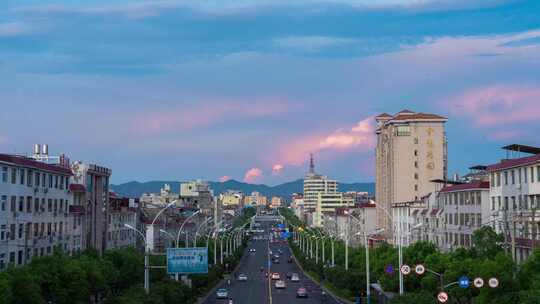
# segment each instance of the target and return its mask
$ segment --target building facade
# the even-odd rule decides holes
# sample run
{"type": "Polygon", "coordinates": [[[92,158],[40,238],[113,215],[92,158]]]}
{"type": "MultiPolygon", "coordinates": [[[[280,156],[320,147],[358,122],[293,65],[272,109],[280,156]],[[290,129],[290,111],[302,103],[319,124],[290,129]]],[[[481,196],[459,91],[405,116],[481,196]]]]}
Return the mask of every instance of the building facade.
{"type": "Polygon", "coordinates": [[[328,194],[338,194],[338,185],[337,181],[329,179],[328,177],[321,175],[315,173],[313,156],[311,154],[310,160],[310,164],[309,171],[306,175],[304,179],[303,188],[303,207],[306,212],[314,212],[317,206],[317,202],[319,193],[328,194]]]}
{"type": "Polygon", "coordinates": [[[393,204],[398,203],[415,201],[436,190],[431,180],[438,179],[446,179],[447,171],[447,144],[445,130],[445,125],[447,118],[435,114],[417,113],[408,110],[404,110],[393,116],[384,113],[375,117],[378,125],[376,132],[377,136],[376,159],[376,193],[377,203],[381,210],[378,213],[378,225],[386,230],[387,238],[392,239],[392,228],[391,220],[382,209],[390,211],[393,204]]]}
{"type": "Polygon", "coordinates": [[[126,224],[132,227],[138,227],[138,210],[133,199],[119,197],[114,193],[110,192],[109,197],[110,206],[109,208],[107,226],[107,241],[106,250],[137,246],[135,245],[139,236],[135,231],[126,227],[126,224]]]}
{"type": "Polygon", "coordinates": [[[69,232],[69,208],[72,198],[69,188],[69,179],[72,174],[67,163],[50,164],[27,157],[15,155],[0,154],[0,271],[5,270],[8,264],[19,266],[29,263],[33,257],[51,255],[56,248],[68,252],[70,237],[69,232]]]}
{"type": "Polygon", "coordinates": [[[506,244],[517,262],[521,262],[527,258],[535,248],[540,248],[540,153],[540,149],[515,145],[504,147],[511,151],[515,151],[515,148],[522,149],[531,148],[529,153],[534,155],[510,159],[505,159],[488,167],[491,182],[489,207],[491,213],[490,224],[499,233],[504,234],[506,244]]]}

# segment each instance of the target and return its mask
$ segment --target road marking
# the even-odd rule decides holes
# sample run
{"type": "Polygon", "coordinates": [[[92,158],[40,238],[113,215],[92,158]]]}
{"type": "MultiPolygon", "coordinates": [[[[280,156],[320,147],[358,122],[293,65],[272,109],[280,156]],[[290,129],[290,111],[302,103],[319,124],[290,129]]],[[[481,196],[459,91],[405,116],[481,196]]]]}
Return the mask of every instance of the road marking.
{"type": "Polygon", "coordinates": [[[268,282],[269,300],[269,304],[272,304],[272,293],[271,284],[271,280],[270,255],[270,242],[271,241],[267,240],[267,249],[268,267],[268,282]]]}

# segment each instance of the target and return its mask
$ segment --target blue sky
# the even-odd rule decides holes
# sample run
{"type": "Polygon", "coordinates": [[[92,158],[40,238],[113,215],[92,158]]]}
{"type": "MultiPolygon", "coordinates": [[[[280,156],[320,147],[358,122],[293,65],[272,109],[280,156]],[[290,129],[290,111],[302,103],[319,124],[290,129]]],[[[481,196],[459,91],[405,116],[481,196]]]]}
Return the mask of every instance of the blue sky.
{"type": "Polygon", "coordinates": [[[212,180],[231,178],[253,182],[274,184],[301,177],[306,170],[308,153],[315,152],[318,171],[344,182],[373,181],[373,116],[383,112],[394,113],[404,108],[447,115],[450,171],[464,173],[469,165],[492,163],[502,157],[501,146],[512,142],[540,145],[536,132],[540,126],[540,2],[513,0],[455,1],[405,0],[371,1],[366,0],[312,1],[305,0],[159,1],[65,1],[1,1],[0,13],[0,152],[30,152],[32,143],[49,143],[53,152],[63,152],[73,158],[102,164],[113,168],[113,183],[140,180],[202,178],[212,180]]]}

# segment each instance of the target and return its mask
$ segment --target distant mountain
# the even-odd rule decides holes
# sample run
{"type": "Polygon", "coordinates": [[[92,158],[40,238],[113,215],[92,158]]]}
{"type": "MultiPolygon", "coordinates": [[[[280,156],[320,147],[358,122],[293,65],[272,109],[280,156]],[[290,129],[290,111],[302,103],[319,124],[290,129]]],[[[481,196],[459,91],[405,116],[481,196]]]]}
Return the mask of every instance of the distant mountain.
{"type": "MultiPolygon", "coordinates": [[[[229,180],[225,182],[209,182],[211,189],[213,189],[215,196],[228,190],[237,190],[247,194],[256,191],[268,197],[279,196],[289,199],[292,193],[303,193],[303,178],[298,180],[281,184],[274,186],[269,186],[262,184],[253,184],[245,183],[234,180],[229,180]]],[[[144,193],[159,193],[164,184],[169,184],[174,192],[179,193],[180,182],[174,181],[153,181],[141,183],[136,181],[126,183],[117,185],[111,185],[111,190],[122,196],[134,198],[138,198],[144,193]]],[[[375,189],[375,183],[339,183],[339,191],[364,191],[374,195],[375,189]]]]}

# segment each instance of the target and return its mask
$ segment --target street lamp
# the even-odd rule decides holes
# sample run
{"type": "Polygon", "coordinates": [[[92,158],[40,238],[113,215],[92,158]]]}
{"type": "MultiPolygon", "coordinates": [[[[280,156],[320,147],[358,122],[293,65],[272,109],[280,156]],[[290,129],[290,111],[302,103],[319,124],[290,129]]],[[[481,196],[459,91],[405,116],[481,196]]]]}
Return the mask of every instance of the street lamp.
{"type": "MultiPolygon", "coordinates": [[[[191,220],[194,216],[200,213],[200,210],[198,210],[191,215],[184,221],[180,227],[180,228],[177,235],[177,248],[179,244],[180,235],[185,224],[191,220]]],[[[187,243],[186,246],[187,248],[187,243]]]]}
{"type": "Polygon", "coordinates": [[[173,235],[169,232],[163,229],[160,229],[159,231],[164,234],[171,239],[171,240],[173,244],[175,243],[175,239],[173,235]]]}
{"type": "Polygon", "coordinates": [[[149,285],[149,262],[148,247],[147,240],[143,233],[139,230],[132,226],[126,223],[124,223],[124,227],[125,227],[132,230],[137,232],[142,238],[145,244],[144,266],[144,285],[145,293],[149,295],[149,290],[150,286],[149,285]]]}
{"type": "Polygon", "coordinates": [[[208,217],[198,228],[195,234],[193,245],[193,247],[196,247],[197,242],[197,238],[200,230],[202,227],[214,219],[212,217],[208,217]]]}
{"type": "MultiPolygon", "coordinates": [[[[367,304],[371,304],[370,297],[370,267],[369,252],[368,239],[370,235],[375,235],[384,232],[385,228],[381,228],[374,231],[370,233],[364,232],[363,231],[364,241],[366,261],[366,294],[367,304]]],[[[355,235],[357,235],[361,234],[361,232],[359,232],[355,235]]]]}

